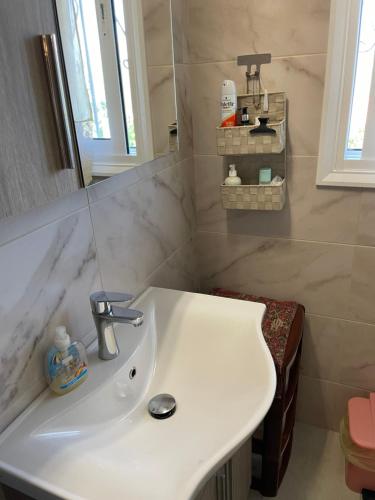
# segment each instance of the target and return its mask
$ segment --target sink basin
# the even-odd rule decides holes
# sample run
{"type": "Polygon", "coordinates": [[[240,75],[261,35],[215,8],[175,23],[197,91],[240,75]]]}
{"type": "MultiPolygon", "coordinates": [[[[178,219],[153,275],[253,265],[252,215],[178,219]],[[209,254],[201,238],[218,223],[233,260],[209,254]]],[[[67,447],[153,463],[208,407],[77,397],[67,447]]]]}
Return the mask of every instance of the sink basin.
{"type": "Polygon", "coordinates": [[[119,357],[111,361],[98,360],[96,344],[89,351],[89,379],[74,391],[59,398],[47,390],[3,432],[0,438],[0,481],[37,498],[54,498],[100,500],[107,499],[148,500],[186,500],[192,498],[197,490],[209,477],[253,432],[264,417],[272,402],[276,383],[274,364],[261,332],[261,322],[265,309],[263,304],[158,288],[149,288],[131,305],[145,313],[144,324],[138,328],[127,325],[115,325],[120,352],[119,357]],[[147,408],[150,399],[159,393],[169,393],[176,399],[177,409],[174,415],[164,420],[156,420],[149,415],[147,408]]]}

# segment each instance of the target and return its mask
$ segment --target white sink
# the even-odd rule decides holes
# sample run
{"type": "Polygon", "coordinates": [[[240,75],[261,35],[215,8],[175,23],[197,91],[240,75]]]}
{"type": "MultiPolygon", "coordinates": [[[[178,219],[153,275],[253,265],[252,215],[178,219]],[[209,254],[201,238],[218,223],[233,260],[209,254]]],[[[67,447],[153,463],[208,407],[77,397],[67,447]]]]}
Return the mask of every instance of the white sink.
{"type": "Polygon", "coordinates": [[[266,307],[261,304],[150,287],[132,306],[145,312],[144,325],[138,328],[117,324],[115,328],[121,356],[111,361],[99,361],[95,345],[90,355],[89,379],[72,393],[59,397],[46,391],[0,435],[0,481],[39,498],[52,498],[102,500],[186,500],[192,498],[197,489],[254,431],[271,405],[275,390],[276,380],[273,362],[262,335],[261,321],[266,307]],[[160,393],[171,393],[177,401],[177,413],[165,420],[157,420],[148,415],[147,406],[150,399],[160,393]],[[128,376],[134,367],[137,373],[132,379],[128,376]]]}

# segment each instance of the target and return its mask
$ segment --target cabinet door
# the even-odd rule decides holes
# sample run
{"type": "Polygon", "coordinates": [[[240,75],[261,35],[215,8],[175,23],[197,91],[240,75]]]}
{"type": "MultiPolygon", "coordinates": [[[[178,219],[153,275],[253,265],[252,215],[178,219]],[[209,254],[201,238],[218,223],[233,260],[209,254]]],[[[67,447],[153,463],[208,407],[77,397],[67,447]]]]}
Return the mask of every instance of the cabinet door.
{"type": "Polygon", "coordinates": [[[218,500],[217,493],[217,482],[216,475],[215,475],[208,481],[200,492],[195,498],[195,500],[218,500]]]}
{"type": "Polygon", "coordinates": [[[247,500],[249,495],[251,480],[251,473],[252,443],[251,438],[233,455],[231,462],[231,474],[232,496],[232,500],[247,500]]]}
{"type": "Polygon", "coordinates": [[[249,495],[251,480],[251,468],[252,438],[249,438],[224,466],[219,469],[216,473],[205,485],[194,500],[247,500],[249,495]]]}
{"type": "Polygon", "coordinates": [[[49,93],[45,68],[41,49],[40,34],[57,33],[53,0],[12,0],[0,2],[0,177],[0,218],[21,213],[76,190],[80,187],[80,179],[78,170],[63,169],[60,156],[53,113],[49,93]]]}

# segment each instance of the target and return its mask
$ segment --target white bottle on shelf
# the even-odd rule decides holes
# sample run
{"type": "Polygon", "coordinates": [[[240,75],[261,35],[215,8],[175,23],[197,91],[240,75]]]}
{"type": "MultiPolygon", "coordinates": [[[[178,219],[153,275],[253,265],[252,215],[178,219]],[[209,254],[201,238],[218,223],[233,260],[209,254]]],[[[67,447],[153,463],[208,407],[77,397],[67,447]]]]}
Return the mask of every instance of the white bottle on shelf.
{"type": "Polygon", "coordinates": [[[237,172],[235,166],[235,164],[231,164],[230,166],[229,164],[229,176],[224,180],[225,185],[237,186],[242,184],[241,178],[237,176],[237,172]]]}
{"type": "Polygon", "coordinates": [[[236,86],[234,81],[230,80],[224,80],[222,84],[221,103],[221,127],[230,127],[235,126],[236,122],[237,96],[236,93],[236,86]]]}

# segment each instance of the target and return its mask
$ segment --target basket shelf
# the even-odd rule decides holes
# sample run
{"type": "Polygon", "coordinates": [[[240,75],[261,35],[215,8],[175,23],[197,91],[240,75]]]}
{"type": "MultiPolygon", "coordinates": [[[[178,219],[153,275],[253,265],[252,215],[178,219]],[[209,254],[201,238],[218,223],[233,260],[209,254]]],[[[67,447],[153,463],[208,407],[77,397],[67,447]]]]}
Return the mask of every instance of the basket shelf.
{"type": "MultiPolygon", "coordinates": [[[[257,125],[240,126],[230,127],[216,127],[216,133],[217,151],[219,155],[240,155],[263,154],[279,154],[285,149],[286,137],[286,96],[284,92],[274,92],[269,94],[269,111],[266,113],[261,113],[263,117],[269,117],[268,127],[274,129],[276,134],[272,135],[266,134],[251,134],[252,130],[257,128],[257,125]]],[[[263,109],[264,95],[261,94],[259,107],[255,107],[253,95],[238,95],[238,107],[247,107],[251,123],[255,123],[256,119],[260,113],[259,109],[263,109]]]]}
{"type": "Polygon", "coordinates": [[[220,186],[223,209],[265,210],[274,211],[282,210],[284,206],[286,197],[286,181],[284,178],[280,185],[249,185],[229,186],[224,184],[220,186]]]}

